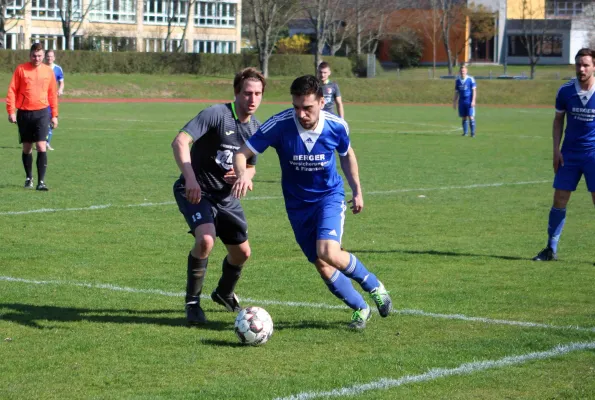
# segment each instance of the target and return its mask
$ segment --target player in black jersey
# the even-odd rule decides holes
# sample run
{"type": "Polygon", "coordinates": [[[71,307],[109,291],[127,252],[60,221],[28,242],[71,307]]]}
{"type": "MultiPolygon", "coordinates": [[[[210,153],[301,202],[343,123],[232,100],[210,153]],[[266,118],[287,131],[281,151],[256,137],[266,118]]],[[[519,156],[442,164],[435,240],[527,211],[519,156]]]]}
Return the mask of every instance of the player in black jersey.
{"type": "MultiPolygon", "coordinates": [[[[240,202],[231,195],[231,188],[236,179],[233,169],[233,155],[249,137],[256,132],[260,124],[253,115],[260,105],[266,84],[264,76],[254,68],[246,68],[235,75],[234,84],[235,102],[211,106],[202,111],[182,128],[172,143],[174,157],[182,174],[174,185],[174,195],[180,211],[184,216],[195,239],[195,244],[188,256],[186,303],[186,316],[189,324],[203,324],[207,321],[199,302],[209,257],[218,236],[227,248],[228,254],[223,260],[222,275],[210,298],[230,311],[239,311],[241,307],[234,290],[244,264],[250,256],[250,248],[247,235],[247,223],[240,202]]],[[[248,171],[254,177],[256,157],[247,160],[248,171]]]]}

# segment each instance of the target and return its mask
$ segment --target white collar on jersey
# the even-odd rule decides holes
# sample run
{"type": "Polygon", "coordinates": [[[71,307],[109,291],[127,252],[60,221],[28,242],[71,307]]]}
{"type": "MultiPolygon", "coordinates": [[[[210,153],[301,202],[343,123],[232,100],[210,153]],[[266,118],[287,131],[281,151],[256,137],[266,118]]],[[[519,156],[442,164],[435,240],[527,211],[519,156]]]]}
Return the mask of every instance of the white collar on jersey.
{"type": "Polygon", "coordinates": [[[582,90],[579,83],[577,78],[577,80],[575,80],[575,87],[577,94],[583,105],[583,106],[587,106],[586,105],[595,92],[595,85],[592,85],[590,89],[588,90],[582,90]]]}
{"type": "Polygon", "coordinates": [[[295,125],[302,140],[309,152],[311,151],[317,140],[320,136],[324,127],[326,118],[325,117],[325,112],[322,110],[320,110],[319,119],[316,128],[313,130],[306,130],[300,123],[294,110],[293,116],[295,125]]]}

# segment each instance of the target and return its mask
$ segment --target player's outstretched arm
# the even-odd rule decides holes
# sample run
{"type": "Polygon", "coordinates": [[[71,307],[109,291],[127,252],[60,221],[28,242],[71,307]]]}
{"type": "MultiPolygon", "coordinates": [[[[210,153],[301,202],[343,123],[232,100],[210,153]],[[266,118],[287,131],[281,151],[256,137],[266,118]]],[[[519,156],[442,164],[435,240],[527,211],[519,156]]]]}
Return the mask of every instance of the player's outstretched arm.
{"type": "Polygon", "coordinates": [[[341,96],[337,96],[335,99],[336,104],[337,108],[337,112],[338,114],[341,118],[345,118],[344,112],[344,108],[341,96]]]}
{"type": "Polygon", "coordinates": [[[240,199],[244,197],[248,191],[253,189],[252,179],[255,173],[255,168],[247,168],[247,160],[255,155],[245,144],[234,154],[233,162],[234,168],[237,178],[237,179],[232,188],[232,195],[236,198],[240,199]]]}
{"type": "Polygon", "coordinates": [[[559,167],[564,166],[564,162],[562,154],[560,149],[561,139],[562,141],[564,123],[565,113],[563,112],[556,112],[555,117],[553,123],[553,134],[552,132],[553,140],[553,168],[555,173],[557,173],[559,167]]]}
{"type": "Polygon", "coordinates": [[[473,88],[472,91],[472,98],[471,107],[475,107],[476,101],[476,95],[477,93],[476,88],[473,88]]]}
{"type": "Polygon", "coordinates": [[[179,132],[171,144],[176,162],[185,180],[186,194],[187,200],[192,204],[196,204],[200,202],[201,196],[201,189],[198,183],[193,169],[191,163],[190,145],[192,144],[193,140],[186,132],[179,132]]]}
{"type": "Polygon", "coordinates": [[[352,199],[348,201],[351,209],[354,214],[360,213],[363,210],[364,204],[359,177],[358,163],[353,149],[350,147],[346,155],[344,156],[340,156],[340,164],[345,176],[352,191],[352,199]]]}

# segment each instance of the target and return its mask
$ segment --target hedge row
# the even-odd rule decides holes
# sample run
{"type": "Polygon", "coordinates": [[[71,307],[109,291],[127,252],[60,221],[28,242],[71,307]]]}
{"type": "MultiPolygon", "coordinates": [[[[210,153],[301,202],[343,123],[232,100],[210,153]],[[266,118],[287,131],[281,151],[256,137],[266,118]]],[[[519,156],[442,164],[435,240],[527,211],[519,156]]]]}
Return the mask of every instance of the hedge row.
{"type": "MultiPolygon", "coordinates": [[[[214,54],[178,53],[106,52],[82,51],[56,51],[56,62],[68,73],[113,73],[130,74],[134,73],[147,74],[193,74],[210,76],[217,75],[231,76],[240,69],[250,66],[259,66],[257,54],[214,54]]],[[[273,55],[269,61],[269,76],[297,76],[314,72],[314,59],[312,55],[273,55]]],[[[356,62],[356,58],[334,57],[325,56],[324,60],[330,63],[334,77],[351,77],[362,74],[361,64],[356,62]]],[[[29,60],[29,50],[1,50],[0,55],[0,72],[12,73],[16,65],[29,60]]]]}

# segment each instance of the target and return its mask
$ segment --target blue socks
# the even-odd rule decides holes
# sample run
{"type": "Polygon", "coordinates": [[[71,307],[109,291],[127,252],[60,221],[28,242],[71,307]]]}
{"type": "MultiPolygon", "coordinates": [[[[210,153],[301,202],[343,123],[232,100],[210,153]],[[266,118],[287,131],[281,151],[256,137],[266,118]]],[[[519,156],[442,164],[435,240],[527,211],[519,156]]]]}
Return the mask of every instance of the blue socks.
{"type": "Polygon", "coordinates": [[[463,130],[463,134],[466,135],[468,134],[468,130],[467,119],[463,119],[462,122],[463,130]]]}
{"type": "Polygon", "coordinates": [[[475,136],[475,119],[470,119],[471,136],[475,136]]]}
{"type": "Polygon", "coordinates": [[[554,253],[557,253],[557,247],[559,240],[561,234],[565,223],[566,212],[566,208],[558,208],[552,207],[549,214],[548,229],[548,246],[552,249],[554,253]]]}
{"type": "Polygon", "coordinates": [[[47,143],[50,144],[52,138],[53,132],[52,128],[49,128],[48,133],[46,140],[47,143]]]}
{"type": "Polygon", "coordinates": [[[367,304],[359,292],[355,290],[350,280],[340,271],[336,270],[330,279],[325,281],[330,291],[352,309],[357,310],[366,308],[367,304]]]}
{"type": "Polygon", "coordinates": [[[361,286],[364,291],[369,292],[379,286],[379,282],[376,276],[368,271],[364,265],[352,254],[350,254],[350,262],[348,267],[343,271],[342,271],[344,275],[356,281],[361,286]]]}

